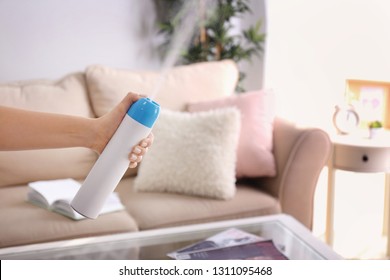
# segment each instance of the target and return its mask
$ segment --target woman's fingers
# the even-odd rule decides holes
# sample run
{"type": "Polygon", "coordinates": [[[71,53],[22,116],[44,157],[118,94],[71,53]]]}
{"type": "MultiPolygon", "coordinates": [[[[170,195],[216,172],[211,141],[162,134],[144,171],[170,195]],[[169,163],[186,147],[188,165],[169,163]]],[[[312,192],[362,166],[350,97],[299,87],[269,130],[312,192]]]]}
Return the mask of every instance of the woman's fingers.
{"type": "Polygon", "coordinates": [[[147,152],[149,147],[152,145],[154,138],[153,134],[151,132],[148,137],[142,140],[139,144],[135,146],[129,155],[130,165],[129,163],[129,168],[133,168],[137,167],[138,163],[142,161],[143,157],[147,152]]]}

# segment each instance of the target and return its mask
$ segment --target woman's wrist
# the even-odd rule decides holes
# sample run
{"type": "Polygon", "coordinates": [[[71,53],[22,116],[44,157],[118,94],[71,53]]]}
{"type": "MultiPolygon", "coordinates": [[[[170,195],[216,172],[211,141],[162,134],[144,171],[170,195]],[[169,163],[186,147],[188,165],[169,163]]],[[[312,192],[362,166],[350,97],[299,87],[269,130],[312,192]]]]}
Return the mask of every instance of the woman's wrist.
{"type": "Polygon", "coordinates": [[[100,154],[104,148],[105,144],[106,141],[102,138],[102,131],[103,129],[99,120],[100,119],[98,119],[91,118],[86,120],[85,125],[84,137],[83,142],[84,140],[84,147],[88,148],[100,154]]]}

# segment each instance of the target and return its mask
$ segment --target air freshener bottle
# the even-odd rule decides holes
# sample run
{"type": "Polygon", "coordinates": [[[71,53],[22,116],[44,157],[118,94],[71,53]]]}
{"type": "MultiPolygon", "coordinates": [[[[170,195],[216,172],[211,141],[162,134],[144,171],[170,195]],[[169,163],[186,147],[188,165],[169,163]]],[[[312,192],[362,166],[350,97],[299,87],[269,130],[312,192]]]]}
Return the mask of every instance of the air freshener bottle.
{"type": "Polygon", "coordinates": [[[97,218],[108,197],[114,190],[128,168],[130,162],[128,156],[134,146],[149,135],[155,122],[159,116],[160,108],[159,104],[148,98],[141,98],[130,107],[118,128],[108,143],[92,168],[78,192],[73,199],[71,203],[71,207],[80,214],[88,218],[95,219],[97,218]]]}

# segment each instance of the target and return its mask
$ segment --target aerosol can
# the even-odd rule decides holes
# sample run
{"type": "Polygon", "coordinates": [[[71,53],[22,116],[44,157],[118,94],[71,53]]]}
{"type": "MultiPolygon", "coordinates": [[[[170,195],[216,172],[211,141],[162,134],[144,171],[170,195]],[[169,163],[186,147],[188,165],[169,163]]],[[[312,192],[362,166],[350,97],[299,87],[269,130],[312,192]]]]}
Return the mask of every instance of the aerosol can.
{"type": "Polygon", "coordinates": [[[78,192],[71,203],[72,208],[80,214],[88,218],[95,219],[97,218],[107,198],[114,190],[128,168],[130,162],[128,156],[134,146],[149,135],[155,122],[159,116],[160,108],[159,104],[148,98],[141,98],[130,107],[118,128],[92,168],[78,192]]]}

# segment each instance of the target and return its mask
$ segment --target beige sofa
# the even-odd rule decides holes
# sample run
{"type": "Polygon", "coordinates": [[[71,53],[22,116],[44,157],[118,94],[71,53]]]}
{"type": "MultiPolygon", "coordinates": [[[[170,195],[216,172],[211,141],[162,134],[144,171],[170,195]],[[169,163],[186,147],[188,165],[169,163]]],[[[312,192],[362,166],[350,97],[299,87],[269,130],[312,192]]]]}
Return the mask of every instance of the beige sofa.
{"type": "MultiPolygon", "coordinates": [[[[222,220],[272,214],[281,212],[291,214],[310,229],[312,225],[313,213],[313,199],[316,183],[320,172],[327,160],[331,146],[327,134],[319,129],[299,128],[288,122],[276,117],[273,126],[273,153],[276,164],[276,176],[238,179],[235,196],[231,199],[225,200],[167,192],[149,192],[135,191],[133,187],[136,176],[136,170],[129,170],[116,189],[127,210],[103,215],[95,220],[74,221],[61,215],[45,210],[26,202],[27,182],[65,178],[73,178],[82,181],[98,156],[91,151],[81,148],[47,150],[0,152],[0,248],[36,243],[143,230],[222,220]]],[[[92,117],[101,116],[117,104],[128,91],[151,94],[160,76],[157,72],[121,70],[98,66],[91,66],[83,73],[70,74],[58,81],[28,81],[0,85],[0,105],[92,117]]],[[[157,98],[162,107],[173,110],[183,111],[186,103],[226,97],[233,94],[238,78],[237,66],[231,61],[222,61],[176,67],[168,74],[157,98]]]]}

